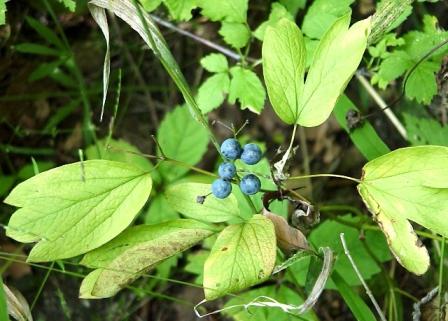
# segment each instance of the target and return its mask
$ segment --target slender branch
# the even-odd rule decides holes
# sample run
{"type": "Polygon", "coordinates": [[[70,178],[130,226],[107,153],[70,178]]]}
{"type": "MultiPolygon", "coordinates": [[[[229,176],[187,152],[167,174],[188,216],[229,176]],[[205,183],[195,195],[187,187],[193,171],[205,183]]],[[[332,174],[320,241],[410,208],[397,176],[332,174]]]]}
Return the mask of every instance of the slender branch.
{"type": "Polygon", "coordinates": [[[351,255],[349,251],[344,237],[344,233],[340,233],[340,237],[344,250],[345,255],[346,255],[350,262],[357,276],[361,282],[367,294],[375,308],[379,316],[382,321],[387,321],[380,307],[366,283],[362,276],[351,255]]]}
{"type": "Polygon", "coordinates": [[[357,216],[364,218],[367,216],[363,214],[361,210],[360,210],[356,207],[348,205],[340,204],[328,204],[326,205],[320,205],[319,207],[319,211],[323,212],[330,211],[346,212],[348,211],[356,215],[357,216]]]}
{"type": "MultiPolygon", "coordinates": [[[[304,174],[309,175],[311,172],[310,164],[310,160],[307,142],[306,139],[306,135],[305,128],[301,126],[299,128],[299,132],[300,148],[303,160],[303,166],[304,174]]],[[[313,186],[309,180],[305,184],[307,185],[309,193],[309,195],[313,195],[313,186]]]]}
{"type": "Polygon", "coordinates": [[[216,174],[202,169],[192,165],[185,162],[173,159],[166,156],[160,156],[149,154],[141,153],[129,150],[126,150],[114,147],[109,145],[106,148],[117,151],[136,155],[148,158],[149,159],[153,159],[158,160],[162,162],[167,162],[171,163],[187,168],[191,170],[205,175],[215,177],[219,177],[216,174]]]}
{"type": "MultiPolygon", "coordinates": [[[[211,41],[204,38],[198,36],[190,32],[180,28],[169,22],[164,20],[156,15],[150,14],[151,18],[160,25],[176,32],[192,39],[208,47],[212,48],[237,61],[241,60],[244,56],[225,47],[217,44],[211,41]]],[[[246,60],[250,62],[254,62],[257,60],[246,56],[246,60]]]]}
{"type": "MultiPolygon", "coordinates": [[[[444,276],[445,252],[445,237],[442,237],[440,258],[439,277],[438,284],[439,282],[438,289],[439,287],[438,294],[438,301],[439,311],[443,311],[442,310],[443,308],[442,306],[442,302],[444,287],[443,280],[444,276]]],[[[439,313],[439,321],[441,318],[442,313],[440,312],[439,313]]]]}
{"type": "Polygon", "coordinates": [[[407,134],[406,130],[399,120],[388,106],[386,103],[369,82],[361,73],[357,72],[355,76],[360,83],[366,90],[371,97],[384,112],[390,121],[395,127],[401,136],[407,141],[407,134]]]}
{"type": "Polygon", "coordinates": [[[291,177],[287,179],[288,181],[295,180],[305,179],[309,178],[328,177],[339,178],[349,180],[357,183],[361,183],[361,180],[351,177],[343,175],[333,174],[314,174],[310,175],[306,175],[298,176],[291,177]]]}
{"type": "Polygon", "coordinates": [[[38,300],[49,277],[51,272],[53,271],[53,266],[54,268],[55,261],[53,261],[50,265],[40,285],[36,295],[34,298],[30,307],[30,311],[32,311],[34,308],[37,301],[38,300]]]}

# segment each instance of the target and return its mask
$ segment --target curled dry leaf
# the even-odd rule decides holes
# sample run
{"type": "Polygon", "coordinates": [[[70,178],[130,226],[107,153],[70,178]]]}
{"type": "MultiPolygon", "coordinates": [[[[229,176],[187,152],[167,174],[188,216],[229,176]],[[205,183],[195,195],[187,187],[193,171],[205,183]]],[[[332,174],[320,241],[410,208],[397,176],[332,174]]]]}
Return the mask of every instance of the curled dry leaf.
{"type": "Polygon", "coordinates": [[[288,223],[285,218],[271,212],[265,208],[263,210],[263,215],[269,219],[274,224],[275,232],[277,240],[277,244],[280,249],[287,254],[291,254],[299,250],[308,249],[309,247],[308,243],[305,237],[301,231],[295,228],[291,227],[288,223]]]}
{"type": "Polygon", "coordinates": [[[20,292],[14,288],[10,288],[3,283],[3,288],[6,296],[8,313],[10,315],[15,319],[19,321],[31,321],[33,320],[28,302],[26,300],[20,292]]]}

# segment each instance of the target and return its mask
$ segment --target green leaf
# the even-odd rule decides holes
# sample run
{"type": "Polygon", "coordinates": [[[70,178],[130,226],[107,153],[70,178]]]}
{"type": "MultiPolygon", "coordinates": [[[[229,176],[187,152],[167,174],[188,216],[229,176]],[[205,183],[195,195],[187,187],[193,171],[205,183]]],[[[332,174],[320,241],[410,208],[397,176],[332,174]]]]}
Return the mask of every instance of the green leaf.
{"type": "Polygon", "coordinates": [[[192,18],[191,11],[197,7],[197,0],[163,0],[163,1],[169,12],[172,18],[176,20],[181,20],[186,21],[191,19],[192,18]]]}
{"type": "Polygon", "coordinates": [[[58,107],[58,109],[54,112],[52,114],[48,119],[46,123],[44,128],[41,130],[45,133],[52,133],[57,132],[58,128],[57,127],[60,123],[74,112],[80,105],[80,99],[73,99],[66,104],[58,107]]]}
{"type": "Polygon", "coordinates": [[[12,175],[2,175],[0,181],[0,197],[2,197],[10,191],[10,190],[13,186],[16,180],[16,177],[12,175]]]}
{"type": "Polygon", "coordinates": [[[112,139],[108,140],[106,139],[102,139],[97,142],[97,144],[91,145],[86,148],[85,153],[87,159],[100,159],[113,161],[126,163],[137,167],[145,171],[150,171],[154,169],[151,163],[146,157],[140,156],[141,152],[138,148],[125,141],[121,139],[116,140],[112,139]]]}
{"type": "MultiPolygon", "coordinates": [[[[187,82],[171,52],[167,46],[166,42],[156,24],[147,12],[143,12],[141,7],[133,5],[127,1],[90,0],[88,7],[95,20],[100,26],[102,32],[106,39],[106,44],[109,45],[109,31],[107,23],[105,10],[107,9],[111,11],[127,23],[133,29],[138,33],[162,64],[167,71],[181,93],[187,105],[193,119],[199,123],[204,128],[215,147],[219,150],[219,145],[209,127],[207,120],[203,115],[197,104],[193,94],[187,82]]],[[[104,62],[104,70],[103,85],[104,89],[103,98],[105,97],[108,82],[110,65],[110,50],[107,50],[104,62]]]]}
{"type": "Polygon", "coordinates": [[[4,0],[0,0],[0,25],[4,25],[6,22],[6,13],[7,9],[6,6],[6,1],[4,0]]]}
{"type": "Polygon", "coordinates": [[[294,18],[292,14],[281,4],[277,2],[273,2],[271,7],[271,11],[268,20],[259,25],[257,29],[253,33],[256,38],[262,41],[264,39],[264,35],[267,27],[269,26],[273,26],[279,21],[284,18],[294,22],[294,18]]]}
{"type": "Polygon", "coordinates": [[[74,12],[75,12],[76,8],[76,1],[74,0],[59,0],[69,11],[74,12]]]}
{"type": "Polygon", "coordinates": [[[223,73],[218,73],[208,78],[200,87],[198,91],[197,101],[200,109],[205,114],[220,106],[224,102],[226,94],[229,92],[230,82],[229,74],[221,72],[223,73]]]}
{"type": "Polygon", "coordinates": [[[248,0],[228,0],[224,1],[206,0],[198,0],[198,6],[202,8],[201,14],[209,18],[213,21],[221,21],[234,22],[245,23],[247,14],[248,4],[248,0]]]}
{"type": "MultiPolygon", "coordinates": [[[[374,275],[381,272],[381,268],[364,246],[363,242],[367,245],[380,262],[386,262],[392,259],[386,241],[381,232],[377,231],[366,231],[365,236],[365,241],[360,240],[360,233],[357,229],[332,220],[326,220],[314,229],[308,238],[311,244],[317,248],[329,246],[337,258],[334,268],[341,276],[348,285],[352,286],[361,284],[359,279],[353,270],[352,266],[344,252],[339,235],[344,232],[347,245],[354,260],[364,280],[368,280],[374,275]]],[[[351,224],[358,224],[360,220],[356,217],[349,215],[345,215],[337,218],[341,221],[351,224]]],[[[326,288],[334,288],[334,284],[328,283],[326,288]]]]}
{"type": "Polygon", "coordinates": [[[96,144],[88,146],[85,151],[86,159],[100,159],[121,162],[135,166],[146,172],[150,172],[154,184],[157,185],[161,183],[161,177],[148,158],[141,156],[142,152],[135,146],[121,139],[116,140],[112,139],[105,139],[97,140],[96,144]]]}
{"type": "MultiPolygon", "coordinates": [[[[157,138],[165,155],[172,159],[193,165],[200,161],[207,148],[209,140],[207,131],[198,123],[191,120],[191,116],[189,110],[185,107],[178,106],[174,110],[167,114],[161,123],[157,133],[157,138]]],[[[164,162],[158,167],[161,175],[169,182],[176,180],[188,172],[189,168],[166,162],[164,162]]]]}
{"type": "Polygon", "coordinates": [[[412,113],[408,112],[403,112],[403,117],[405,125],[408,135],[408,140],[414,145],[433,145],[448,146],[448,126],[442,126],[438,121],[434,119],[429,117],[428,113],[419,109],[412,108],[412,113]]]}
{"type": "Polygon", "coordinates": [[[292,124],[296,122],[299,114],[300,100],[303,92],[306,55],[304,42],[302,34],[300,30],[295,23],[286,19],[282,19],[274,27],[267,27],[262,49],[263,69],[263,73],[269,97],[274,110],[281,119],[288,124],[292,124]]]}
{"type": "Polygon", "coordinates": [[[405,43],[403,38],[397,38],[397,36],[395,33],[392,33],[384,35],[380,41],[374,45],[369,46],[368,50],[370,55],[373,57],[377,58],[381,58],[383,59],[387,57],[390,53],[387,51],[388,47],[392,47],[399,46],[403,45],[405,43]]]}
{"type": "Polygon", "coordinates": [[[155,225],[139,225],[130,228],[113,240],[99,248],[86,254],[80,264],[97,269],[88,275],[81,286],[80,297],[84,298],[99,297],[110,297],[143,274],[147,272],[166,259],[187,249],[216,232],[216,230],[205,224],[194,220],[184,219],[179,219],[155,225]]]}
{"type": "Polygon", "coordinates": [[[408,80],[406,84],[405,91],[406,96],[411,99],[415,99],[418,103],[429,104],[434,96],[437,92],[437,83],[435,75],[440,70],[440,64],[433,62],[427,61],[421,63],[409,76],[408,80]]]}
{"type": "Polygon", "coordinates": [[[139,1],[143,7],[147,12],[151,12],[158,8],[162,2],[162,0],[139,0],[139,1]]]}
{"type": "MultiPolygon", "coordinates": [[[[448,37],[448,32],[442,30],[436,27],[437,23],[437,18],[425,14],[423,21],[423,31],[410,31],[400,38],[400,43],[394,41],[393,37],[389,39],[396,48],[391,52],[386,52],[387,42],[379,48],[381,53],[381,60],[379,66],[375,71],[372,78],[372,84],[377,84],[380,88],[384,89],[394,80],[401,76],[407,74],[413,68],[413,72],[408,77],[406,84],[405,93],[407,97],[420,103],[429,104],[434,96],[437,92],[436,73],[440,68],[443,55],[448,51],[448,47],[444,46],[440,48],[424,61],[419,63],[416,67],[417,62],[432,49],[443,41],[448,37]]],[[[376,53],[374,49],[373,53],[376,53]]]]}
{"type": "Polygon", "coordinates": [[[282,19],[275,27],[268,27],[263,44],[263,70],[266,84],[271,103],[278,116],[285,122],[289,124],[297,123],[300,125],[310,127],[320,125],[328,118],[338,99],[344,90],[359,64],[366,47],[370,23],[370,18],[356,23],[349,29],[350,16],[346,15],[335,22],[321,40],[315,54],[304,86],[303,81],[306,59],[304,40],[300,31],[294,23],[286,19],[282,19]]]}
{"type": "Polygon", "coordinates": [[[31,82],[50,76],[56,73],[62,63],[62,61],[58,60],[59,61],[54,61],[47,63],[42,63],[38,65],[29,76],[28,79],[31,82]]]}
{"type": "Polygon", "coordinates": [[[7,306],[7,300],[4,288],[4,285],[3,280],[0,276],[0,321],[9,321],[8,311],[7,306]]]}
{"type": "Polygon", "coordinates": [[[253,71],[237,66],[230,68],[230,71],[232,78],[230,84],[228,102],[234,105],[237,99],[240,103],[242,110],[247,108],[253,112],[259,114],[263,108],[266,95],[264,88],[259,78],[253,71]]]}
{"type": "MultiPolygon", "coordinates": [[[[236,321],[271,321],[276,320],[289,321],[306,320],[315,321],[317,319],[313,312],[307,312],[306,314],[300,315],[300,319],[295,315],[286,313],[278,308],[257,308],[255,307],[247,309],[241,307],[240,311],[234,309],[224,310],[223,314],[236,321]]],[[[270,285],[247,291],[231,299],[225,304],[224,308],[236,305],[243,305],[248,303],[261,296],[265,296],[273,298],[278,301],[288,304],[300,305],[304,302],[303,298],[295,291],[284,285],[278,286],[274,285],[270,285]]]]}
{"type": "Polygon", "coordinates": [[[236,292],[262,282],[269,278],[274,267],[276,255],[276,243],[274,227],[270,220],[261,215],[254,215],[250,220],[244,223],[227,226],[219,235],[204,266],[204,283],[205,299],[212,300],[230,293],[236,292]]]}
{"type": "Polygon", "coordinates": [[[416,274],[424,274],[429,266],[429,256],[427,250],[418,239],[409,220],[416,223],[446,237],[448,236],[448,148],[440,146],[419,146],[399,149],[371,161],[364,166],[362,180],[358,186],[358,190],[364,202],[385,234],[391,249],[400,264],[410,271],[416,274]]]}
{"type": "Polygon", "coordinates": [[[337,271],[332,273],[331,279],[335,284],[339,292],[350,309],[357,321],[375,321],[377,320],[375,316],[368,306],[360,296],[360,295],[353,290],[344,280],[337,271]]]}
{"type": "Polygon", "coordinates": [[[313,62],[309,70],[305,84],[301,106],[299,110],[297,124],[308,127],[320,125],[328,118],[336,103],[339,97],[343,92],[358,66],[361,60],[367,45],[367,39],[370,27],[370,18],[360,21],[356,23],[348,29],[350,20],[350,15],[346,15],[335,22],[323,37],[313,59],[313,62]]]}
{"type": "Polygon", "coordinates": [[[305,35],[314,39],[320,39],[329,29],[337,19],[351,12],[350,6],[355,0],[335,0],[331,1],[325,0],[315,0],[308,9],[303,21],[302,30],[305,35]]]}
{"type": "Polygon", "coordinates": [[[206,250],[200,250],[200,251],[193,253],[188,254],[187,257],[187,263],[184,268],[184,271],[188,272],[196,276],[195,281],[193,281],[197,284],[202,285],[203,281],[203,275],[204,265],[206,260],[209,255],[210,252],[206,250]]]}
{"type": "Polygon", "coordinates": [[[162,194],[158,194],[158,195],[151,199],[150,205],[148,210],[145,215],[144,218],[146,224],[156,224],[179,218],[178,213],[170,207],[165,198],[162,194]]]}
{"type": "Polygon", "coordinates": [[[60,49],[65,51],[65,47],[63,43],[54,31],[37,20],[29,16],[26,16],[25,18],[27,22],[40,36],[46,40],[51,44],[52,44],[60,49]]]}
{"type": "Polygon", "coordinates": [[[17,178],[21,180],[26,180],[34,176],[39,172],[43,172],[53,168],[55,167],[55,163],[48,161],[36,161],[38,171],[37,173],[32,162],[22,167],[17,174],[17,178]]]}
{"type": "Polygon", "coordinates": [[[295,17],[300,9],[304,9],[306,5],[306,0],[279,0],[280,5],[281,4],[295,17]]]}
{"type": "Polygon", "coordinates": [[[342,95],[338,101],[333,111],[333,113],[340,126],[348,133],[350,138],[358,150],[367,160],[371,160],[383,155],[391,151],[388,147],[378,135],[372,125],[371,125],[366,118],[362,126],[354,129],[349,129],[347,125],[346,114],[351,109],[359,111],[350,99],[346,95],[342,95]]]}
{"type": "Polygon", "coordinates": [[[228,197],[224,199],[219,199],[210,194],[206,199],[203,204],[197,203],[197,197],[207,195],[210,193],[210,184],[194,183],[185,182],[172,185],[173,186],[168,187],[164,194],[170,206],[175,210],[188,217],[207,222],[224,222],[239,217],[239,210],[235,196],[232,194],[228,197]]]}
{"type": "Polygon", "coordinates": [[[92,250],[109,241],[123,231],[132,221],[146,202],[151,190],[152,182],[149,174],[137,168],[123,163],[100,160],[92,160],[62,166],[39,174],[16,186],[5,200],[6,203],[20,208],[11,216],[7,230],[7,235],[21,243],[38,242],[29,254],[28,261],[49,261],[77,256],[92,250]]]}
{"type": "Polygon", "coordinates": [[[234,22],[227,22],[223,21],[219,33],[223,38],[226,43],[237,49],[245,47],[250,39],[251,33],[246,24],[234,22]]]}
{"type": "Polygon", "coordinates": [[[60,56],[61,52],[57,50],[47,46],[39,44],[31,43],[20,43],[15,46],[15,49],[19,52],[31,54],[44,55],[56,56],[60,56]]]}
{"type": "Polygon", "coordinates": [[[313,61],[314,55],[319,45],[320,40],[314,40],[310,38],[306,37],[304,37],[305,44],[306,50],[306,69],[308,69],[311,65],[313,61]]]}
{"type": "Polygon", "coordinates": [[[226,58],[223,54],[217,53],[211,53],[200,60],[201,65],[208,71],[217,73],[222,72],[226,72],[228,69],[228,63],[226,58]]]}
{"type": "Polygon", "coordinates": [[[379,88],[385,89],[390,82],[396,79],[404,74],[406,70],[412,67],[413,63],[410,57],[406,52],[397,50],[393,53],[388,55],[381,63],[377,72],[373,75],[372,80],[372,84],[378,84],[379,88]]]}

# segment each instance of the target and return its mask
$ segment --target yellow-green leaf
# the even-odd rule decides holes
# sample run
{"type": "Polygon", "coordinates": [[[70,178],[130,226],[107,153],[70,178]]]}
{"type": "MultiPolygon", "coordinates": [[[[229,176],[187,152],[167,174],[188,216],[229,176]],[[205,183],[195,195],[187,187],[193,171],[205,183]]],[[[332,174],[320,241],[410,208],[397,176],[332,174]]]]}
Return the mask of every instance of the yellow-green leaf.
{"type": "Polygon", "coordinates": [[[366,205],[385,234],[391,249],[398,261],[408,270],[417,274],[423,274],[429,268],[429,256],[427,250],[418,239],[409,220],[416,223],[448,238],[448,147],[427,145],[399,149],[371,161],[364,166],[362,180],[358,186],[358,190],[366,205]]]}
{"type": "Polygon", "coordinates": [[[220,233],[204,266],[204,283],[205,299],[212,300],[227,294],[236,292],[262,282],[269,278],[275,265],[276,251],[276,240],[274,227],[271,221],[262,215],[255,215],[247,222],[228,226],[220,233]]]}
{"type": "Polygon", "coordinates": [[[113,240],[99,248],[85,255],[81,263],[89,267],[96,269],[85,278],[81,287],[80,296],[84,298],[100,298],[112,296],[127,285],[156,266],[160,262],[189,248],[200,241],[210,236],[216,232],[215,228],[200,222],[188,219],[178,219],[154,225],[139,225],[130,228],[113,240]]]}
{"type": "Polygon", "coordinates": [[[224,199],[219,199],[211,195],[207,196],[203,204],[197,202],[197,197],[210,194],[210,184],[184,182],[186,183],[178,183],[168,187],[164,194],[170,206],[175,210],[188,217],[207,222],[224,222],[239,217],[239,210],[237,200],[233,194],[224,199]]]}
{"type": "Polygon", "coordinates": [[[357,22],[349,28],[350,18],[349,14],[338,19],[325,34],[319,44],[314,56],[312,64],[307,75],[301,105],[298,116],[297,124],[308,127],[317,126],[324,122],[330,115],[338,99],[343,92],[359,65],[367,45],[367,40],[370,30],[370,18],[357,22]]]}
{"type": "Polygon", "coordinates": [[[295,23],[283,17],[274,27],[268,26],[266,29],[262,50],[263,68],[263,73],[267,89],[268,95],[274,110],[281,119],[288,124],[292,124],[296,122],[299,115],[299,110],[304,84],[304,77],[306,57],[306,51],[302,33],[295,23]]]}
{"type": "Polygon", "coordinates": [[[12,216],[7,227],[7,235],[17,241],[26,243],[37,242],[28,257],[28,261],[48,261],[72,257],[91,251],[109,241],[125,229],[133,220],[145,203],[151,191],[152,183],[151,176],[137,167],[118,162],[102,160],[91,160],[66,165],[41,173],[16,186],[4,202],[20,208],[12,216]]]}

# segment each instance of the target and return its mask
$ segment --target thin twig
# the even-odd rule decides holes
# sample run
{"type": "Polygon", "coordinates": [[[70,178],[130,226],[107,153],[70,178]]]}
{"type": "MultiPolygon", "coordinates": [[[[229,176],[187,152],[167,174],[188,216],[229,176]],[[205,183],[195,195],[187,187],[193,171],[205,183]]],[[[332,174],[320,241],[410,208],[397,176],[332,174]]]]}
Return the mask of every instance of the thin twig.
{"type": "Polygon", "coordinates": [[[296,176],[290,177],[286,180],[288,181],[304,179],[313,178],[326,177],[330,177],[344,179],[352,181],[358,183],[358,184],[361,183],[361,180],[348,176],[343,175],[326,173],[321,173],[323,174],[315,174],[296,176]]]}
{"type": "Polygon", "coordinates": [[[340,233],[340,237],[344,251],[345,254],[349,260],[357,276],[361,282],[367,294],[374,306],[379,316],[382,321],[387,321],[379,305],[373,295],[371,291],[364,280],[350,253],[347,246],[344,235],[344,233],[340,233]]]}
{"type": "MultiPolygon", "coordinates": [[[[211,41],[198,36],[190,32],[180,28],[169,22],[164,20],[161,18],[152,14],[151,13],[151,18],[160,25],[165,27],[178,33],[188,37],[196,41],[216,50],[233,59],[238,61],[242,59],[243,56],[223,46],[217,44],[211,41]]],[[[255,62],[256,59],[248,57],[245,59],[250,62],[255,62]]]]}
{"type": "Polygon", "coordinates": [[[363,87],[365,88],[368,93],[377,104],[384,112],[388,118],[395,127],[401,136],[407,141],[407,134],[406,130],[399,120],[395,115],[391,109],[387,108],[388,105],[386,103],[369,82],[361,73],[357,72],[355,76],[363,87]]]}
{"type": "MultiPolygon", "coordinates": [[[[439,273],[439,282],[438,288],[439,286],[438,297],[438,301],[439,311],[441,311],[442,311],[442,300],[444,288],[443,284],[444,274],[445,254],[445,237],[443,237],[441,244],[440,262],[439,273]]],[[[441,321],[442,316],[442,312],[439,312],[439,321],[441,321]]]]}

